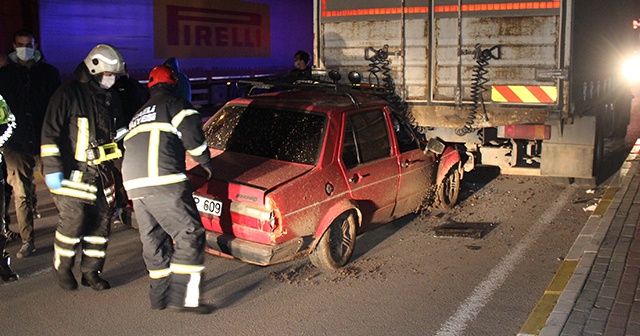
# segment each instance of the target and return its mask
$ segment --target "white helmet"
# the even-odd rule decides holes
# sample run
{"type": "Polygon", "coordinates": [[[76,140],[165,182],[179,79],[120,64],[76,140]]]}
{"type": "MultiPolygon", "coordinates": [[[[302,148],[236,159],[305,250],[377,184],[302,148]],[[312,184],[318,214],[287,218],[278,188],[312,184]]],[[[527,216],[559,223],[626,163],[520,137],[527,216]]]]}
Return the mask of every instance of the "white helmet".
{"type": "Polygon", "coordinates": [[[84,62],[92,75],[95,75],[106,72],[110,72],[118,74],[124,74],[124,67],[125,63],[121,54],[116,48],[108,44],[99,44],[94,47],[84,60],[84,62]]]}

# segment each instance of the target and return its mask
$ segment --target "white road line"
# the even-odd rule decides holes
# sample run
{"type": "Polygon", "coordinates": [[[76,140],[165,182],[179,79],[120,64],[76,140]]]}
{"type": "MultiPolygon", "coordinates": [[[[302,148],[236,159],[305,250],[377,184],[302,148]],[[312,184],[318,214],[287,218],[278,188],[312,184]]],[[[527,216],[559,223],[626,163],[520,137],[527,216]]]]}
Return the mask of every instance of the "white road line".
{"type": "Polygon", "coordinates": [[[516,266],[523,258],[528,250],[541,235],[554,218],[558,215],[569,201],[574,191],[574,187],[567,187],[560,195],[553,205],[530,228],[525,235],[523,239],[510,253],[506,255],[496,267],[492,269],[488,276],[475,288],[471,296],[466,299],[458,308],[456,312],[443,324],[436,335],[441,336],[445,336],[462,335],[468,324],[477,317],[478,314],[491,298],[493,294],[504,282],[516,266]]]}

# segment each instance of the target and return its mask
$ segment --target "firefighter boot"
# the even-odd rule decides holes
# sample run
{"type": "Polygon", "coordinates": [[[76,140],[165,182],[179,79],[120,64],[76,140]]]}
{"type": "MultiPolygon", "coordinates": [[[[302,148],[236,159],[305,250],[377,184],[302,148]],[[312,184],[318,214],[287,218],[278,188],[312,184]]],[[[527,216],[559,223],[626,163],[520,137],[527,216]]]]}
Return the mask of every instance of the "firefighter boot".
{"type": "Polygon", "coordinates": [[[10,260],[9,255],[6,251],[4,251],[0,259],[0,278],[5,282],[14,281],[18,279],[18,275],[12,271],[12,270],[9,265],[10,264],[10,260]]]}
{"type": "Polygon", "coordinates": [[[54,269],[54,274],[57,282],[60,287],[66,290],[73,290],[77,289],[77,282],[73,273],[70,269],[60,269],[58,270],[54,269]]]}
{"type": "Polygon", "coordinates": [[[93,289],[97,291],[105,290],[110,288],[110,284],[105,280],[100,277],[98,271],[92,271],[88,272],[84,272],[82,275],[81,284],[84,286],[89,286],[93,289]]]}

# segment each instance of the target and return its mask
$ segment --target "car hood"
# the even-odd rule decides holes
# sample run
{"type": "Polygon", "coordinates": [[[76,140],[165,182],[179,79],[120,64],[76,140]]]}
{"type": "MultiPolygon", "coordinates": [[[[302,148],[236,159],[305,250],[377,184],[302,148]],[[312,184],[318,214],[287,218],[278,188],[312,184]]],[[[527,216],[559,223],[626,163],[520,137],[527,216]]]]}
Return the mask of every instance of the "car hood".
{"type": "MultiPolygon", "coordinates": [[[[245,185],[265,190],[270,190],[305,173],[315,166],[269,159],[230,152],[224,152],[211,149],[212,156],[211,160],[213,167],[213,179],[218,181],[245,185]]],[[[190,177],[198,189],[201,186],[203,181],[198,176],[202,176],[196,162],[189,158],[187,160],[187,167],[190,177]]]]}

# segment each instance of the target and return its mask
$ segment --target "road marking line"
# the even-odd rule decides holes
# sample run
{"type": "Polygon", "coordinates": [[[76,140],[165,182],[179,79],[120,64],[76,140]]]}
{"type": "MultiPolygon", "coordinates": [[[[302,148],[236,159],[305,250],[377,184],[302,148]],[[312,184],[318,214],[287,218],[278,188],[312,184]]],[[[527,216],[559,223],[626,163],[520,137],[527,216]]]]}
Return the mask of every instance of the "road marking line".
{"type": "Polygon", "coordinates": [[[565,189],[547,212],[543,213],[541,217],[529,229],[522,240],[510,253],[505,256],[497,266],[493,268],[485,280],[482,281],[474,290],[471,296],[466,299],[458,308],[454,314],[443,324],[436,335],[441,336],[445,336],[462,335],[469,323],[474,320],[482,309],[489,301],[496,290],[498,290],[516,266],[524,257],[527,251],[542,234],[552,221],[564,208],[569,201],[574,192],[575,187],[570,186],[565,189]]]}

